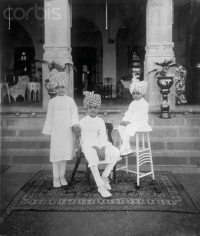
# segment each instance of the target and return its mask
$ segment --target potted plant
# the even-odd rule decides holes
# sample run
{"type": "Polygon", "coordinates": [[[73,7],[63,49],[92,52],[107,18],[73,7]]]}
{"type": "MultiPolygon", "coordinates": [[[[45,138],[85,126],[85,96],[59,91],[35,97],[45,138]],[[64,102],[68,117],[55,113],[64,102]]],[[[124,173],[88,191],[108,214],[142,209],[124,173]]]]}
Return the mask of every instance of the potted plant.
{"type": "Polygon", "coordinates": [[[160,93],[162,94],[163,98],[163,100],[161,106],[161,111],[160,118],[164,118],[167,119],[171,118],[170,116],[169,109],[170,107],[168,103],[168,94],[170,93],[170,89],[173,84],[173,75],[169,74],[169,69],[173,67],[177,67],[180,65],[173,62],[175,61],[173,59],[169,60],[166,60],[165,58],[164,62],[158,63],[159,62],[155,62],[155,65],[159,66],[159,67],[149,72],[148,72],[147,76],[148,75],[151,73],[155,72],[154,77],[155,78],[157,78],[157,83],[160,88],[161,88],[160,93]]]}
{"type": "Polygon", "coordinates": [[[158,63],[159,62],[155,62],[155,65],[159,66],[161,66],[149,72],[148,73],[147,75],[153,72],[155,72],[154,77],[155,79],[158,76],[165,76],[169,73],[169,69],[172,67],[177,67],[180,65],[172,62],[174,62],[174,59],[168,60],[165,59],[164,62],[158,63]]]}
{"type": "Polygon", "coordinates": [[[36,60],[36,62],[39,62],[43,64],[47,65],[50,71],[50,74],[48,79],[45,79],[45,85],[44,85],[47,90],[49,95],[50,95],[50,98],[52,98],[56,96],[57,95],[54,89],[52,87],[51,89],[50,83],[50,79],[51,75],[52,75],[56,72],[61,72],[65,71],[65,70],[67,66],[70,70],[71,68],[74,69],[76,72],[76,68],[70,63],[68,63],[62,64],[58,62],[53,60],[52,62],[49,62],[45,60],[36,60]]]}

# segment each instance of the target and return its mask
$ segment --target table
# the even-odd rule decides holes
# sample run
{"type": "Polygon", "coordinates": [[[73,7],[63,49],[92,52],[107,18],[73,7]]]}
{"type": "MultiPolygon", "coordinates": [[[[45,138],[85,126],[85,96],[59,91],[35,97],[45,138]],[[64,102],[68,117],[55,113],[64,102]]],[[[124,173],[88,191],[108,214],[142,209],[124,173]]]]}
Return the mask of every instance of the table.
{"type": "Polygon", "coordinates": [[[29,101],[33,100],[34,101],[38,101],[36,100],[40,101],[41,99],[41,83],[39,82],[29,82],[28,85],[28,89],[27,100],[29,101]]]}
{"type": "MultiPolygon", "coordinates": [[[[9,87],[8,83],[9,84],[8,82],[0,82],[1,90],[3,86],[6,86],[8,97],[9,103],[11,103],[10,94],[9,87]]],[[[1,103],[1,99],[0,97],[0,101],[1,103]]]]}
{"type": "Polygon", "coordinates": [[[101,95],[102,98],[112,98],[112,89],[113,85],[97,85],[95,90],[96,90],[95,92],[101,95]]]}

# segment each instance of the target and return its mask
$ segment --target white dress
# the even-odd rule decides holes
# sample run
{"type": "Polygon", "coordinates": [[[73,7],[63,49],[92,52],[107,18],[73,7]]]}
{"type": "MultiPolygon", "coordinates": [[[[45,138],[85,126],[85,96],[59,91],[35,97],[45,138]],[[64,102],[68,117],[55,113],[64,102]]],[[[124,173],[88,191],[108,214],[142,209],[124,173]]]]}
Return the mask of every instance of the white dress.
{"type": "Polygon", "coordinates": [[[103,119],[97,116],[98,117],[93,118],[88,115],[86,116],[80,120],[81,132],[81,145],[86,158],[89,164],[89,167],[95,165],[112,163],[112,162],[120,160],[120,151],[109,142],[108,139],[106,132],[106,128],[105,123],[103,119]],[[105,150],[105,160],[101,161],[99,159],[96,150],[91,146],[96,146],[100,148],[102,147],[106,147],[105,150]]]}
{"type": "Polygon", "coordinates": [[[125,114],[122,120],[124,121],[128,121],[132,124],[127,125],[124,129],[124,132],[129,135],[132,136],[134,136],[136,131],[143,129],[144,129],[147,131],[152,131],[152,129],[150,125],[148,123],[148,115],[149,105],[145,99],[143,98],[139,99],[141,100],[136,100],[132,101],[128,108],[128,110],[125,114]]]}
{"type": "Polygon", "coordinates": [[[79,124],[78,110],[76,105],[74,101],[71,97],[65,96],[57,96],[49,101],[46,119],[44,125],[42,133],[49,135],[51,135],[50,154],[50,161],[53,162],[65,160],[72,160],[75,155],[75,148],[74,146],[75,142],[74,135],[71,128],[74,124],[79,124]]]}

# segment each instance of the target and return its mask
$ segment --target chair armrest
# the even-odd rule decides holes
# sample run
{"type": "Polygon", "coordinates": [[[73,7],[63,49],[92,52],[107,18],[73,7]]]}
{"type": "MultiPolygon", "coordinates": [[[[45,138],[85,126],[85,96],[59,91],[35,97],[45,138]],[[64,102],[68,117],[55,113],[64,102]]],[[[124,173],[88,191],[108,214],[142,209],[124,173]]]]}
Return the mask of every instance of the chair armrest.
{"type": "Polygon", "coordinates": [[[108,132],[108,137],[109,141],[113,144],[112,133],[113,128],[113,124],[111,123],[105,122],[106,128],[108,132]]]}

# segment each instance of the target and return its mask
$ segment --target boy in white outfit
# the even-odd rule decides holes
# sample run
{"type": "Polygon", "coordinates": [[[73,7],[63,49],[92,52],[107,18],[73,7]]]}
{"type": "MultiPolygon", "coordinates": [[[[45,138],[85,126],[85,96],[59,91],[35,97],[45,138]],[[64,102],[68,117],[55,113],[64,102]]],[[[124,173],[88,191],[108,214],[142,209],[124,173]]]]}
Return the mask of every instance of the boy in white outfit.
{"type": "Polygon", "coordinates": [[[50,154],[50,160],[53,164],[53,187],[59,187],[68,185],[65,176],[66,164],[67,160],[71,160],[75,155],[74,150],[75,152],[74,143],[74,138],[71,127],[73,126],[78,129],[80,129],[79,121],[78,112],[77,106],[72,98],[65,95],[66,87],[68,79],[66,72],[59,72],[54,69],[51,78],[50,82],[50,86],[56,90],[57,96],[50,100],[48,106],[47,114],[42,133],[49,135],[51,135],[50,154]]]}
{"type": "Polygon", "coordinates": [[[146,81],[140,81],[139,79],[133,78],[130,87],[130,93],[132,94],[134,101],[132,101],[128,108],[128,110],[125,114],[118,128],[122,140],[122,144],[120,150],[121,156],[125,156],[133,153],[130,147],[130,137],[135,135],[135,132],[144,128],[148,131],[153,131],[148,123],[148,113],[149,105],[145,99],[143,97],[146,92],[147,88],[147,84],[148,85],[146,81]]]}
{"type": "Polygon", "coordinates": [[[98,188],[98,192],[100,193],[102,197],[110,197],[113,195],[109,191],[111,187],[108,180],[108,177],[110,174],[117,161],[121,159],[120,156],[120,151],[109,142],[106,132],[106,128],[105,123],[103,119],[97,116],[97,114],[101,104],[101,96],[92,92],[85,91],[84,93],[85,97],[83,101],[84,106],[87,110],[89,114],[80,120],[81,132],[81,145],[84,153],[87,160],[95,181],[98,188]],[[99,164],[107,164],[106,167],[101,176],[100,175],[98,167],[99,164]]]}

